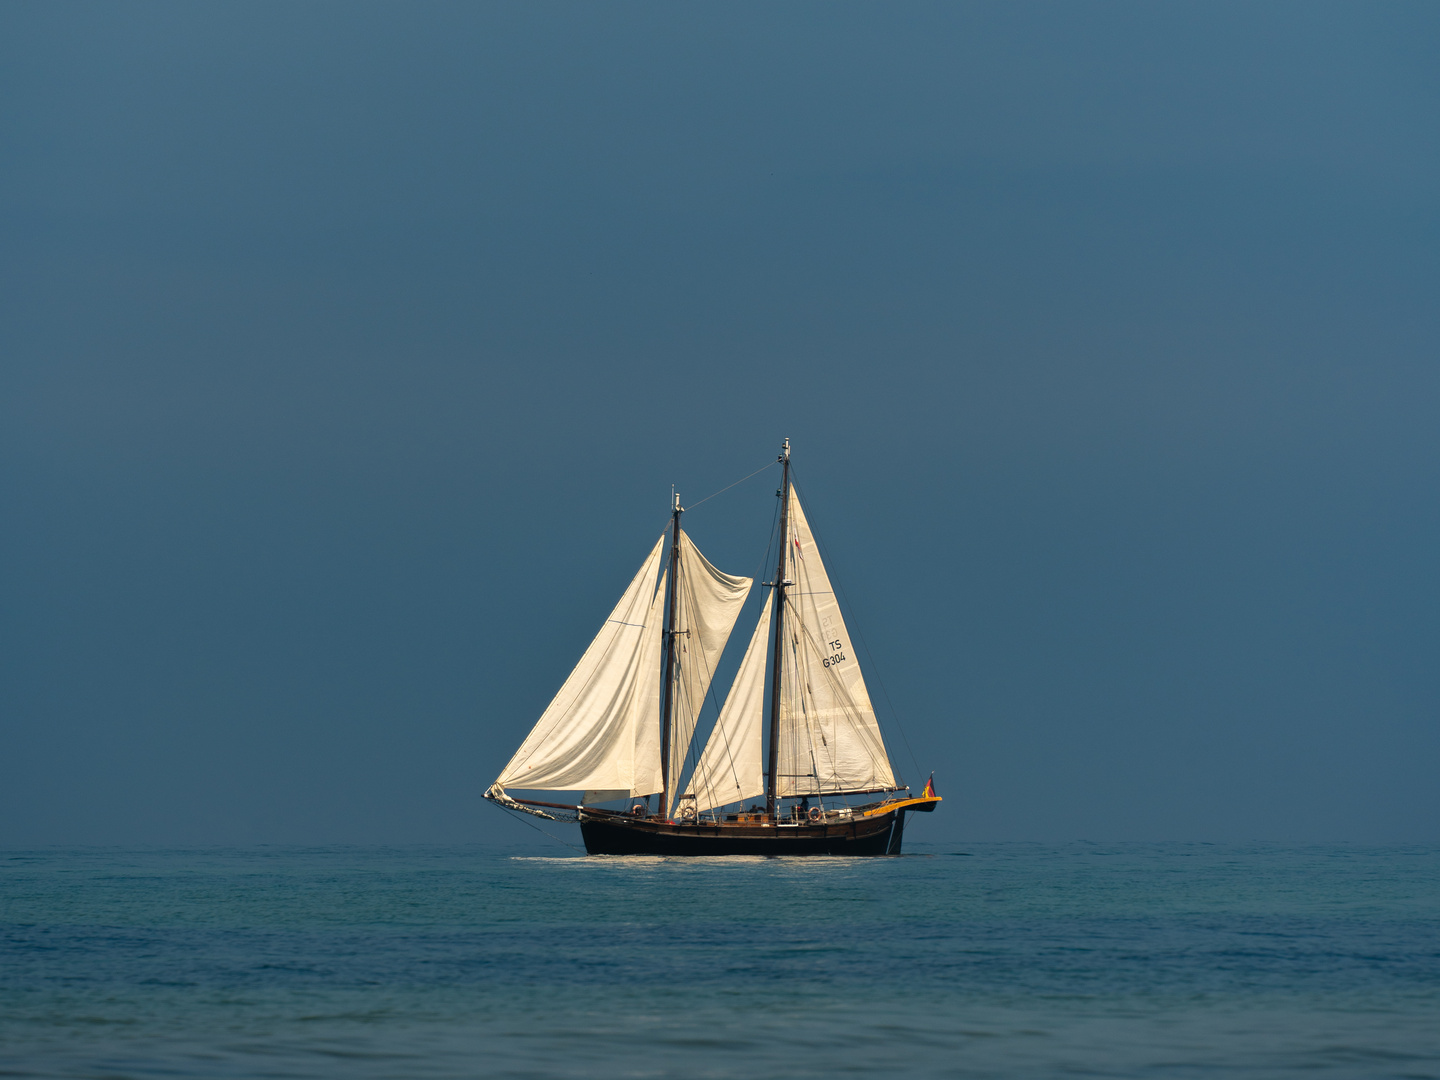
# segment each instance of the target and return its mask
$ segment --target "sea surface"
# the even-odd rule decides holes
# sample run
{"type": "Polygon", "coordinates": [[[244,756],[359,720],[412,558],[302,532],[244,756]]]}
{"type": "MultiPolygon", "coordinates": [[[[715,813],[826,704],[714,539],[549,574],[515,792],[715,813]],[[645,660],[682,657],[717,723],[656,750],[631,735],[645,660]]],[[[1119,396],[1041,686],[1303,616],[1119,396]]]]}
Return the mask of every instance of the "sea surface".
{"type": "Polygon", "coordinates": [[[562,846],[160,850],[0,850],[0,1075],[75,1077],[689,1077],[1440,1077],[1440,848],[1189,844],[915,844],[904,857],[868,859],[717,859],[585,858],[562,846]]]}

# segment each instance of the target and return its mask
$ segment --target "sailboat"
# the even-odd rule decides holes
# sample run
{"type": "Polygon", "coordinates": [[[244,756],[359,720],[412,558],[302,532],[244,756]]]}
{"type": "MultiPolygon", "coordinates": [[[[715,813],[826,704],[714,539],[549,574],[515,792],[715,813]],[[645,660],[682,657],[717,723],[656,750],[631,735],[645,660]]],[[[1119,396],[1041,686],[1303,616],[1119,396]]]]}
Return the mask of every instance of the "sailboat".
{"type": "Polygon", "coordinates": [[[669,522],[611,614],[521,746],[483,797],[506,809],[579,824],[586,851],[593,855],[897,855],[901,851],[906,813],[933,811],[940,801],[931,778],[917,797],[896,777],[840,607],[791,478],[789,439],[780,450],[779,561],[759,618],[714,727],[686,775],[698,722],[721,655],[754,581],[725,573],[710,564],[680,524],[684,509],[675,495],[669,522]],[[511,792],[583,791],[580,803],[545,801],[511,792]],[[764,723],[767,683],[769,690],[769,724],[764,723]],[[629,809],[596,805],[629,801],[629,809]]]}

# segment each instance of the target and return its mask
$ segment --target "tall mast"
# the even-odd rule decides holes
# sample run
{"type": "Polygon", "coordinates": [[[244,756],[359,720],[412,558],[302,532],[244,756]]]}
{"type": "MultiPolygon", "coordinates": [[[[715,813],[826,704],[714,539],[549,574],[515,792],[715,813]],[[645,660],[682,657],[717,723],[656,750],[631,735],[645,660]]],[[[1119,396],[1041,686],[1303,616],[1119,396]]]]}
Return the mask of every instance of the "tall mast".
{"type": "Polygon", "coordinates": [[[676,651],[677,595],[680,524],[680,517],[683,511],[678,493],[673,494],[672,516],[673,528],[668,585],[666,641],[667,645],[665,671],[664,702],[661,726],[661,767],[662,787],[659,800],[659,815],[668,820],[670,778],[668,774],[673,712],[673,679],[676,651]]]}
{"type": "Polygon", "coordinates": [[[768,768],[766,774],[766,801],[767,815],[772,822],[777,820],[777,778],[779,743],[779,724],[785,604],[786,571],[789,541],[788,534],[788,509],[790,498],[790,446],[787,437],[784,441],[779,461],[783,463],[782,486],[778,494],[782,500],[781,504],[779,558],[773,586],[775,590],[775,618],[768,768]]]}

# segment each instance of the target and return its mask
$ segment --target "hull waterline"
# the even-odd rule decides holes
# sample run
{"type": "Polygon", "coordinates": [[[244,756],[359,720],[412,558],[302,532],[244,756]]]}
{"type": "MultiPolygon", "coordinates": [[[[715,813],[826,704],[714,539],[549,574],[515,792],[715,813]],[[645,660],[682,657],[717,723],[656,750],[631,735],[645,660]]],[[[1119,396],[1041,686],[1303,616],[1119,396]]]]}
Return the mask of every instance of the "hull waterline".
{"type": "Polygon", "coordinates": [[[845,822],[794,824],[673,823],[651,818],[630,818],[620,815],[602,815],[581,811],[580,827],[588,855],[730,856],[873,856],[901,854],[906,810],[898,809],[845,822]]]}

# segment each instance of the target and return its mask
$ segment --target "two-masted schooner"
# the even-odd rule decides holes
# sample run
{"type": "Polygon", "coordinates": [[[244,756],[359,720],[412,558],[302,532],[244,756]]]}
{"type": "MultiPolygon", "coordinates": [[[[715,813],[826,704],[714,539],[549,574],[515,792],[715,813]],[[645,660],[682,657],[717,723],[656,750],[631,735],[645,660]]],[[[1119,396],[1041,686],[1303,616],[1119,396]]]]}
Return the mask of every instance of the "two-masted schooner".
{"type": "Polygon", "coordinates": [[[929,780],[918,798],[897,781],[839,605],[791,479],[789,440],[782,446],[778,564],[768,597],[713,730],[687,775],[686,766],[712,676],[754,581],[722,572],[709,563],[680,525],[683,509],[676,495],[669,525],[569,677],[485,797],[508,809],[579,823],[587,853],[669,855],[879,855],[900,853],[906,811],[932,811],[940,799],[929,780]],[[512,795],[511,791],[584,791],[579,805],[512,795]],[[596,805],[632,800],[627,812],[596,805]],[[854,806],[855,796],[881,796],[854,806]],[[763,723],[769,683],[769,724],[763,723]],[[668,533],[669,561],[661,567],[668,533]]]}

